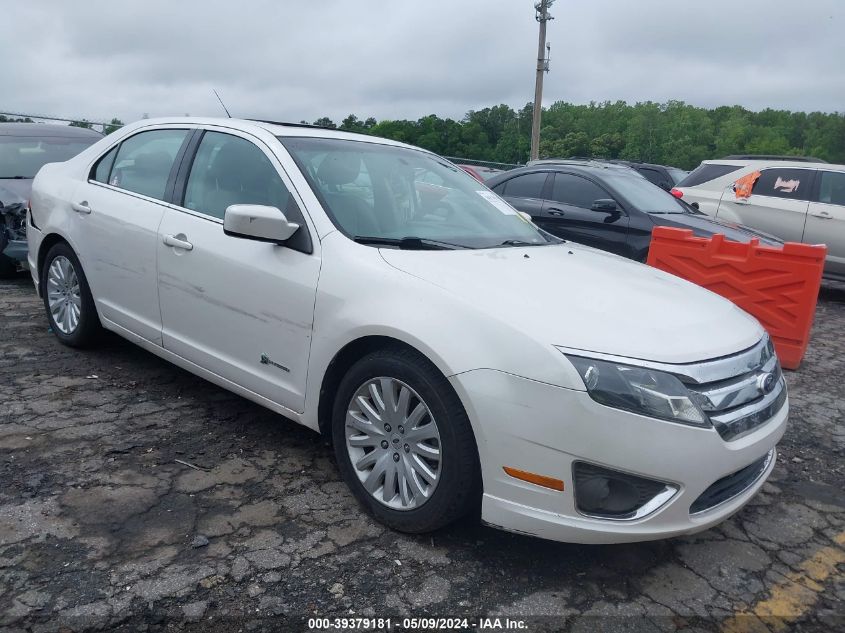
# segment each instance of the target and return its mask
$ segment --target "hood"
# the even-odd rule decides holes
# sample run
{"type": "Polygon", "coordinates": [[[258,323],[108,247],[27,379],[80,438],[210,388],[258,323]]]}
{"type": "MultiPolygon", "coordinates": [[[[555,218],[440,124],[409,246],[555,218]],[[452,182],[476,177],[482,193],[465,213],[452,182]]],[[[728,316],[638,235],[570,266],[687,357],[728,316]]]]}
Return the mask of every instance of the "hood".
{"type": "MultiPolygon", "coordinates": [[[[31,194],[33,179],[25,179],[3,178],[0,181],[0,190],[5,189],[17,195],[17,196],[25,201],[29,199],[31,194]]],[[[1,196],[0,198],[5,204],[5,201],[1,196]]]]}
{"type": "Polygon", "coordinates": [[[655,225],[691,229],[696,236],[708,238],[718,233],[722,234],[729,240],[741,242],[748,242],[753,238],[758,238],[761,244],[769,246],[782,246],[783,242],[778,238],[743,225],[713,218],[703,214],[685,213],[681,214],[648,214],[655,225]]]}
{"type": "Polygon", "coordinates": [[[489,317],[507,322],[516,330],[545,344],[668,363],[696,362],[736,353],[755,344],[764,333],[757,321],[730,302],[711,292],[657,269],[587,247],[566,243],[560,245],[472,250],[424,251],[381,249],[383,259],[393,267],[440,287],[489,317]]]}

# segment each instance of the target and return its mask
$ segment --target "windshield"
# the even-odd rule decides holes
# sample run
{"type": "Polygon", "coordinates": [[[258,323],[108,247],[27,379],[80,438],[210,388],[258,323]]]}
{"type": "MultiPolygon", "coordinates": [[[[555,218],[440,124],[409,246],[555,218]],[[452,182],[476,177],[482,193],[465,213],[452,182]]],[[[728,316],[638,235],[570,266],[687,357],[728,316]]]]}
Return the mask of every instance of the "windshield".
{"type": "Polygon", "coordinates": [[[620,174],[609,173],[604,175],[606,182],[615,189],[618,194],[634,207],[640,211],[652,214],[688,213],[687,209],[672,195],[660,187],[643,178],[638,178],[620,174]]]}
{"type": "Polygon", "coordinates": [[[34,178],[39,169],[45,164],[53,162],[61,162],[71,158],[95,142],[96,138],[87,139],[50,137],[0,136],[0,178],[34,178]]]}
{"type": "Polygon", "coordinates": [[[400,247],[412,247],[421,240],[434,241],[445,247],[470,248],[487,248],[496,246],[541,245],[559,241],[539,230],[519,215],[517,211],[461,169],[434,155],[423,151],[362,141],[298,137],[279,137],[280,141],[292,155],[337,228],[352,238],[372,238],[359,241],[380,246],[390,245],[390,240],[405,240],[400,247]]]}

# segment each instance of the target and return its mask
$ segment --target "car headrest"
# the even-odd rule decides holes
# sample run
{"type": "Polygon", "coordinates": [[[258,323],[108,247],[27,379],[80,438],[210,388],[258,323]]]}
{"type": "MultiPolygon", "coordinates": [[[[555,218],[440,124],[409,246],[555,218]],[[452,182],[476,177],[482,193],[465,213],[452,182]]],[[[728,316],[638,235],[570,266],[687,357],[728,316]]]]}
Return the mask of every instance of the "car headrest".
{"type": "Polygon", "coordinates": [[[173,160],[170,155],[163,151],[158,151],[139,154],[134,161],[133,169],[138,172],[149,173],[165,171],[169,170],[173,160]]]}
{"type": "Polygon", "coordinates": [[[351,152],[334,152],[326,155],[320,164],[317,171],[317,178],[325,184],[334,185],[341,185],[353,182],[359,176],[361,169],[361,160],[360,156],[351,152]]]}

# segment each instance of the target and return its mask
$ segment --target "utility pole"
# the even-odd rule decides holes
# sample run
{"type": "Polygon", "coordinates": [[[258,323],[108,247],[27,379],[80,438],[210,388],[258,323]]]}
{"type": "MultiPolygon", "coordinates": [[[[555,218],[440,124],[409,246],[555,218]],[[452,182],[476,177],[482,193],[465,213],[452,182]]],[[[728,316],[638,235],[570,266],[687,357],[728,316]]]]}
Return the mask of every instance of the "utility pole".
{"type": "Polygon", "coordinates": [[[535,18],[539,23],[539,37],[537,61],[535,91],[533,110],[530,159],[535,161],[539,156],[540,128],[542,109],[542,96],[544,73],[549,72],[549,63],[548,52],[550,47],[546,42],[546,22],[554,18],[548,12],[549,7],[553,4],[554,0],[541,0],[535,4],[535,18]]]}

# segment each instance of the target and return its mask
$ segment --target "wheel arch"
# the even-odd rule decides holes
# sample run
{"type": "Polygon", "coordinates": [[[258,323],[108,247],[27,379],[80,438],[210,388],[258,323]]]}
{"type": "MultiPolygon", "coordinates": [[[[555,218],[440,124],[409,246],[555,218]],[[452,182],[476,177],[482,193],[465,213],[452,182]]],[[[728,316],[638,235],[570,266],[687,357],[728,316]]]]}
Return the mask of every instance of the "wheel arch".
{"type": "MultiPolygon", "coordinates": [[[[37,257],[37,269],[39,282],[43,277],[43,270],[47,254],[57,243],[65,243],[75,252],[78,258],[79,255],[70,242],[63,235],[53,232],[43,237],[39,245],[37,257]]],[[[38,295],[43,297],[43,284],[38,283],[38,295]]]]}
{"type": "Polygon", "coordinates": [[[437,363],[431,357],[415,346],[397,338],[383,334],[371,334],[358,337],[344,345],[333,357],[323,374],[319,394],[317,413],[318,430],[326,438],[331,438],[331,420],[335,394],[338,386],[346,373],[352,365],[366,355],[375,351],[388,349],[409,350],[427,360],[442,374],[442,370],[437,363]]]}

